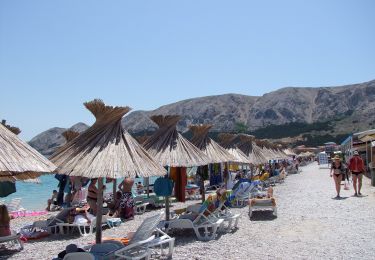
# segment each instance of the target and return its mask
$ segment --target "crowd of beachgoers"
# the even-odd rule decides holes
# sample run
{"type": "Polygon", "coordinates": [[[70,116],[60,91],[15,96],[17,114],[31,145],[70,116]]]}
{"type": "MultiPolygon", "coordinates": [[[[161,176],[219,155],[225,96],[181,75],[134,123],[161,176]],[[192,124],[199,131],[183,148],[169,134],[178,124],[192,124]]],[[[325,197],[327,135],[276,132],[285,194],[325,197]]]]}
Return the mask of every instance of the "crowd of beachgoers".
{"type": "MultiPolygon", "coordinates": [[[[216,236],[208,240],[200,240],[192,230],[169,230],[168,235],[174,238],[173,259],[244,259],[250,257],[263,259],[268,258],[288,259],[292,256],[297,259],[331,258],[352,259],[356,258],[367,259],[373,259],[375,255],[372,249],[372,240],[375,229],[371,223],[371,217],[375,212],[372,206],[375,198],[373,191],[369,184],[369,180],[365,177],[361,197],[354,197],[351,190],[342,190],[341,199],[336,199],[332,181],[328,169],[322,169],[314,162],[310,162],[305,166],[300,167],[299,174],[290,174],[282,175],[272,181],[272,176],[260,181],[258,176],[253,176],[253,183],[268,181],[264,190],[273,189],[273,198],[277,207],[277,218],[272,211],[254,211],[249,218],[249,206],[247,202],[242,206],[236,207],[236,201],[232,201],[231,214],[239,216],[237,226],[230,229],[218,230],[216,236]]],[[[78,248],[89,249],[95,242],[95,233],[81,236],[78,231],[62,233],[58,232],[47,235],[38,239],[31,239],[24,242],[24,249],[20,251],[11,247],[1,251],[0,259],[50,259],[57,258],[59,253],[65,250],[68,245],[75,244],[78,248]]],[[[132,231],[136,231],[146,219],[164,212],[164,208],[148,204],[144,209],[130,219],[109,227],[104,227],[103,234],[103,240],[116,238],[121,242],[132,231]]],[[[11,228],[19,231],[41,220],[51,219],[62,212],[54,211],[42,216],[19,217],[11,220],[11,228]]],[[[171,217],[184,215],[187,209],[201,202],[200,196],[192,196],[185,202],[179,202],[171,201],[171,217]]],[[[238,178],[234,183],[232,194],[237,189],[246,189],[242,178],[238,178]]],[[[159,250],[153,250],[152,259],[162,259],[168,257],[160,255],[159,250]]],[[[163,202],[159,200],[160,206],[164,206],[163,202]]],[[[206,197],[211,197],[210,192],[206,197]]]]}

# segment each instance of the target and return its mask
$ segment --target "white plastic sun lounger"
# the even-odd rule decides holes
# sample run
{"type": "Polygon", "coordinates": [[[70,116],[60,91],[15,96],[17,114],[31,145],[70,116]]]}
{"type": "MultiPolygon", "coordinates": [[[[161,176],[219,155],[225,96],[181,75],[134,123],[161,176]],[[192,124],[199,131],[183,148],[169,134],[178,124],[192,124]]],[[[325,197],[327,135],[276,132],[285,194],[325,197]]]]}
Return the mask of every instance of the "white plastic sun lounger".
{"type": "MultiPolygon", "coordinates": [[[[146,218],[138,228],[136,232],[131,237],[128,245],[121,248],[113,252],[109,252],[103,256],[103,254],[100,255],[105,259],[112,259],[113,257],[123,259],[142,259],[144,258],[149,259],[151,252],[155,249],[161,249],[161,254],[164,255],[164,246],[168,246],[168,252],[165,256],[172,257],[174,247],[174,243],[175,239],[166,234],[157,227],[161,219],[162,219],[163,213],[161,213],[156,215],[146,218]]],[[[112,243],[109,240],[108,243],[112,243]]]]}
{"type": "Polygon", "coordinates": [[[19,249],[22,250],[23,248],[23,243],[20,239],[20,235],[16,234],[13,230],[12,233],[12,234],[8,236],[4,236],[0,237],[0,244],[5,243],[10,244],[12,246],[18,245],[19,249]]]}
{"type": "Polygon", "coordinates": [[[193,229],[198,239],[204,241],[211,240],[215,238],[219,229],[220,229],[225,219],[218,218],[210,213],[207,217],[203,213],[207,212],[207,208],[204,203],[203,206],[199,205],[193,205],[188,207],[187,211],[191,213],[181,215],[177,218],[166,221],[161,222],[161,226],[164,227],[167,233],[172,230],[177,229],[193,229]]]}

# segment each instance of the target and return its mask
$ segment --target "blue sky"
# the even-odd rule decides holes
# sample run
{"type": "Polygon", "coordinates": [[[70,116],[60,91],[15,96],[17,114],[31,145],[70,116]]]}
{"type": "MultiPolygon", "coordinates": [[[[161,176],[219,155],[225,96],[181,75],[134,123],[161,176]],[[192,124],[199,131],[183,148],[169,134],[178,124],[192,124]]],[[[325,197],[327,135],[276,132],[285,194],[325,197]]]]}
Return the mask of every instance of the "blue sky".
{"type": "Polygon", "coordinates": [[[80,121],[91,124],[94,117],[84,109],[82,103],[97,97],[112,105],[128,105],[134,109],[150,110],[165,104],[192,97],[229,93],[260,95],[287,86],[331,86],[363,82],[375,79],[375,29],[375,1],[354,0],[308,1],[221,1],[217,0],[195,1],[123,1],[68,1],[27,1],[5,0],[0,2],[0,117],[22,129],[21,137],[26,140],[51,127],[68,127],[80,121]]]}

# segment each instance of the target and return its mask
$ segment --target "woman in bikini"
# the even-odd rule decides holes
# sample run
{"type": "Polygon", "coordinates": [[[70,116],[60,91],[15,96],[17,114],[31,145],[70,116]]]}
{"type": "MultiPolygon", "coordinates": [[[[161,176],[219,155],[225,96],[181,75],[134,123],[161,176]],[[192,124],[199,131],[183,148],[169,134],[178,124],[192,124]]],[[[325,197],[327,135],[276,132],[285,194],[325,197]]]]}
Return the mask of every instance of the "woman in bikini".
{"type": "Polygon", "coordinates": [[[332,163],[330,173],[330,177],[333,177],[335,184],[337,194],[336,199],[340,198],[340,187],[344,172],[344,169],[345,171],[342,161],[341,163],[341,159],[337,154],[334,158],[334,160],[332,163]]]}
{"type": "Polygon", "coordinates": [[[98,188],[96,187],[97,179],[95,178],[96,179],[91,179],[91,182],[88,188],[87,201],[88,205],[89,205],[92,212],[92,214],[96,216],[97,210],[97,204],[98,188]]]}

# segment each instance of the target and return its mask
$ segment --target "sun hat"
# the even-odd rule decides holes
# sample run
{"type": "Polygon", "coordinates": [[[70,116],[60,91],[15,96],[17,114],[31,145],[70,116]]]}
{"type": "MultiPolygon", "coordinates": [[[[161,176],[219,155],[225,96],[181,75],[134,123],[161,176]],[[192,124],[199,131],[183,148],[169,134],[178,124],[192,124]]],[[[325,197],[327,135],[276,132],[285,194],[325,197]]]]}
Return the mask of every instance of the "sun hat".
{"type": "Polygon", "coordinates": [[[354,155],[359,155],[358,151],[354,151],[354,155]]]}

